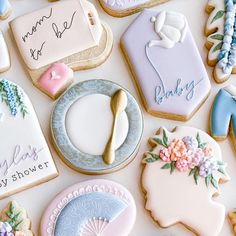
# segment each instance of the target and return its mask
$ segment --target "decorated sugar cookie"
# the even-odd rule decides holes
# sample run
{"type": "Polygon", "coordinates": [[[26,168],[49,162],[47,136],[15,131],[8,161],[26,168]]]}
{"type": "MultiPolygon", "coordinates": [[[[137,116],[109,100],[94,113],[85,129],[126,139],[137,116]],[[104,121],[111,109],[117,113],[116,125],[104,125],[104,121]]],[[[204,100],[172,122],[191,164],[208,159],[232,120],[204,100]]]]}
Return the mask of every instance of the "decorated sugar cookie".
{"type": "Polygon", "coordinates": [[[13,201],[9,203],[7,207],[0,212],[0,235],[3,236],[33,236],[33,232],[31,230],[31,223],[30,219],[28,219],[26,211],[23,207],[21,207],[17,202],[13,201]]]}
{"type": "Polygon", "coordinates": [[[123,35],[121,39],[121,47],[129,65],[146,109],[150,114],[164,118],[179,120],[188,120],[196,112],[207,97],[210,91],[210,82],[196,45],[190,31],[186,18],[181,13],[164,11],[159,12],[151,10],[144,10],[129,27],[123,35]],[[132,42],[135,37],[135,44],[132,42]]]}
{"type": "Polygon", "coordinates": [[[210,123],[210,129],[212,137],[213,137],[217,140],[222,140],[226,139],[228,135],[230,135],[232,139],[234,147],[236,143],[235,141],[236,131],[236,99],[236,87],[232,85],[229,85],[225,87],[221,89],[220,89],[216,96],[211,110],[210,123]]]}
{"type": "Polygon", "coordinates": [[[0,53],[1,57],[0,64],[0,72],[4,72],[8,70],[10,67],[10,58],[8,48],[5,40],[3,35],[1,31],[0,32],[0,53]]]}
{"type": "Polygon", "coordinates": [[[65,93],[61,96],[56,104],[52,114],[51,125],[52,138],[55,146],[59,154],[63,161],[75,170],[88,174],[101,174],[113,172],[127,165],[136,155],[141,139],[143,128],[143,121],[141,111],[134,97],[126,90],[120,86],[110,81],[102,80],[88,80],[77,84],[72,87],[65,93]]]}
{"type": "Polygon", "coordinates": [[[236,9],[236,5],[235,1],[231,0],[208,0],[208,3],[206,9],[209,14],[209,17],[207,21],[205,30],[207,37],[207,41],[206,46],[209,50],[208,57],[207,61],[210,66],[214,67],[214,72],[213,72],[216,82],[221,83],[229,79],[230,75],[235,72],[236,55],[235,22],[236,9]]]}
{"type": "Polygon", "coordinates": [[[151,212],[151,216],[163,227],[167,227],[180,222],[197,235],[212,236],[218,236],[224,223],[225,214],[225,210],[224,206],[214,201],[212,197],[220,193],[219,184],[230,179],[225,170],[226,165],[222,158],[222,154],[218,143],[203,131],[190,127],[178,126],[171,132],[162,127],[149,141],[152,147],[150,151],[146,152],[144,156],[143,163],[145,164],[142,176],[142,184],[146,197],[146,203],[145,208],[151,212]],[[211,226],[214,221],[214,227],[211,226]]]}
{"type": "Polygon", "coordinates": [[[12,11],[12,8],[10,3],[9,0],[0,0],[0,19],[3,20],[9,17],[12,11]]]}
{"type": "Polygon", "coordinates": [[[228,215],[229,221],[232,227],[234,235],[236,235],[236,212],[234,211],[232,211],[228,213],[228,215]]]}
{"type": "Polygon", "coordinates": [[[168,1],[170,0],[141,0],[137,1],[133,0],[99,0],[100,3],[104,10],[109,14],[116,17],[122,17],[130,15],[138,12],[146,8],[152,7],[163,3],[168,1]]]}
{"type": "Polygon", "coordinates": [[[81,70],[95,67],[104,62],[111,52],[113,39],[111,30],[105,23],[101,23],[97,12],[94,6],[88,0],[70,0],[66,1],[59,1],[45,8],[17,18],[10,22],[10,26],[18,48],[28,70],[34,84],[37,87],[51,97],[56,98],[71,84],[73,76],[71,70],[81,70]],[[51,73],[56,73],[60,72],[56,80],[52,79],[51,73]]]}
{"type": "Polygon", "coordinates": [[[131,194],[121,185],[111,181],[98,179],[100,180],[94,180],[82,182],[68,188],[58,195],[56,197],[50,204],[43,215],[40,227],[40,236],[56,236],[73,235],[88,236],[97,235],[102,236],[119,235],[128,235],[133,227],[136,216],[136,208],[134,200],[131,194]]]}
{"type": "Polygon", "coordinates": [[[0,141],[1,139],[0,147],[1,151],[0,156],[0,199],[11,195],[12,194],[47,181],[57,176],[57,170],[42,132],[32,105],[29,99],[22,89],[17,85],[5,79],[0,79],[0,141]]]}

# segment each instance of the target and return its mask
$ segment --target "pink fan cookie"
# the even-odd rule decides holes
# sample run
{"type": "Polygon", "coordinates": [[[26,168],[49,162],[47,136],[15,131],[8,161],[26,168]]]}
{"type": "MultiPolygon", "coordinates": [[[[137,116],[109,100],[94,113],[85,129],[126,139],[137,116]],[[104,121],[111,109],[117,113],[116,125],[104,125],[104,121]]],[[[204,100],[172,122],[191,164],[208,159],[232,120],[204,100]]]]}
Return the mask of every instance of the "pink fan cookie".
{"type": "Polygon", "coordinates": [[[171,132],[162,127],[149,141],[153,148],[151,151],[145,153],[143,161],[145,165],[142,177],[142,185],[146,195],[146,209],[150,211],[153,218],[156,221],[163,227],[167,227],[180,222],[192,231],[198,235],[211,236],[215,236],[219,235],[225,219],[225,210],[224,206],[212,200],[212,197],[217,195],[221,192],[218,183],[230,180],[225,170],[226,165],[221,158],[222,156],[220,148],[216,141],[203,131],[190,127],[178,126],[171,132]],[[214,221],[214,227],[211,226],[214,221]]]}
{"type": "Polygon", "coordinates": [[[136,209],[134,200],[129,191],[119,184],[111,181],[98,179],[83,182],[74,185],[65,190],[57,196],[50,204],[46,210],[41,220],[40,233],[41,236],[61,236],[70,235],[91,236],[95,235],[104,236],[109,236],[114,235],[124,236],[129,234],[134,224],[136,216],[136,209]]]}

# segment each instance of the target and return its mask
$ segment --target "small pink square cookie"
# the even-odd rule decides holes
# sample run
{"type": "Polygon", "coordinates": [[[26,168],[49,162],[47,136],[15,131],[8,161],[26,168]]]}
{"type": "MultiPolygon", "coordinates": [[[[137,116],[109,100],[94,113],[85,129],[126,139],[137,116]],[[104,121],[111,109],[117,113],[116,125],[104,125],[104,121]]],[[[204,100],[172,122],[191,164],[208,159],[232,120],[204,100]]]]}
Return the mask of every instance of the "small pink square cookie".
{"type": "Polygon", "coordinates": [[[55,63],[39,78],[37,82],[39,87],[46,93],[55,100],[73,81],[73,70],[63,63],[55,63]]]}

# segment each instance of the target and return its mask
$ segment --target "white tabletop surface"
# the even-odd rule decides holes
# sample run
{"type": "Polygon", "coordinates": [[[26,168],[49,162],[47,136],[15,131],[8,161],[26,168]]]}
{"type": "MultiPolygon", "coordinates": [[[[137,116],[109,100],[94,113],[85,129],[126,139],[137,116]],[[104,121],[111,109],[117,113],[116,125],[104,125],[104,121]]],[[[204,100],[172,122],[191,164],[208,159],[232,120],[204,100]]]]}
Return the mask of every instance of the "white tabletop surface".
{"type": "MultiPolygon", "coordinates": [[[[34,106],[45,135],[60,173],[59,177],[49,182],[12,196],[0,201],[0,207],[4,207],[10,200],[15,199],[27,209],[29,217],[32,221],[32,226],[33,230],[37,236],[40,218],[45,208],[50,202],[56,194],[72,184],[89,179],[102,178],[113,180],[122,184],[130,190],[134,197],[137,205],[137,218],[136,223],[130,236],[188,236],[193,234],[182,226],[178,225],[173,226],[166,229],[161,229],[152,219],[149,214],[144,208],[144,199],[140,185],[140,178],[142,169],[141,162],[144,153],[148,148],[147,141],[149,137],[153,135],[160,126],[165,126],[170,129],[174,128],[177,125],[186,125],[196,127],[206,131],[209,129],[208,124],[209,112],[216,93],[222,87],[229,83],[236,84],[234,80],[236,76],[231,76],[231,80],[223,84],[216,84],[211,76],[212,68],[206,65],[212,85],[212,90],[209,98],[191,120],[185,123],[161,119],[152,116],[148,114],[143,110],[145,125],[141,146],[139,152],[134,161],[125,168],[115,173],[102,176],[89,176],[75,172],[68,167],[60,160],[51,143],[49,130],[50,124],[50,115],[55,102],[46,96],[33,86],[14,43],[10,36],[8,22],[15,17],[50,4],[47,0],[9,0],[13,6],[13,14],[6,20],[0,22],[0,27],[3,31],[10,49],[12,64],[11,69],[1,76],[17,83],[22,86],[31,99],[34,106]]],[[[94,0],[96,6],[102,20],[106,21],[111,26],[114,36],[114,45],[112,53],[108,59],[104,64],[97,68],[85,71],[77,72],[75,82],[99,78],[110,80],[119,83],[129,90],[137,99],[139,103],[141,102],[133,83],[126,63],[122,55],[119,45],[120,36],[136,16],[136,14],[125,18],[115,18],[108,15],[102,10],[98,2],[94,0]]],[[[206,60],[207,50],[204,46],[206,38],[204,35],[204,26],[207,19],[207,15],[204,10],[207,0],[171,0],[171,1],[155,8],[160,10],[165,9],[179,11],[186,15],[188,21],[204,63],[206,60]]],[[[219,143],[223,152],[223,158],[228,164],[227,170],[231,177],[231,181],[221,186],[222,194],[214,200],[225,205],[228,211],[236,206],[236,163],[235,152],[229,138],[228,140],[219,143]]],[[[231,236],[232,232],[229,224],[226,218],[226,220],[220,236],[231,236]]],[[[214,221],[211,226],[214,227],[214,221]]]]}

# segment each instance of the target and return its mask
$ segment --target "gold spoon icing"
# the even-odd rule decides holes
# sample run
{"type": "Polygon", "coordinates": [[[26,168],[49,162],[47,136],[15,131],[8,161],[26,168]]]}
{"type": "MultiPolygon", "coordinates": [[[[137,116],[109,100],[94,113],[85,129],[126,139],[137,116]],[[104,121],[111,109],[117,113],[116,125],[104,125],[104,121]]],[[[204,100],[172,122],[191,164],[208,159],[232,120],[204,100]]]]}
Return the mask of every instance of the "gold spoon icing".
{"type": "Polygon", "coordinates": [[[115,143],[117,128],[117,121],[120,114],[126,109],[127,105],[127,97],[126,93],[122,90],[120,89],[112,96],[110,104],[113,116],[113,123],[112,128],[111,135],[106,145],[103,155],[103,159],[106,164],[111,164],[114,162],[115,158],[115,143]]]}

